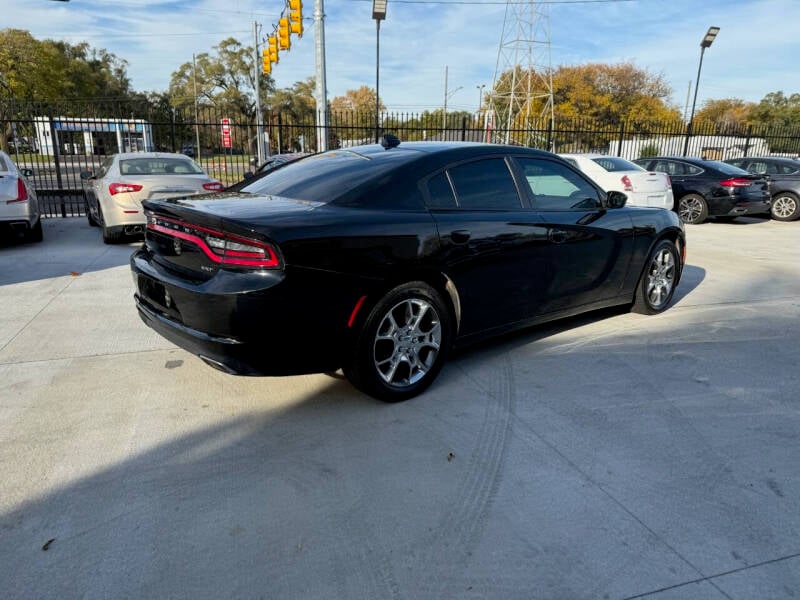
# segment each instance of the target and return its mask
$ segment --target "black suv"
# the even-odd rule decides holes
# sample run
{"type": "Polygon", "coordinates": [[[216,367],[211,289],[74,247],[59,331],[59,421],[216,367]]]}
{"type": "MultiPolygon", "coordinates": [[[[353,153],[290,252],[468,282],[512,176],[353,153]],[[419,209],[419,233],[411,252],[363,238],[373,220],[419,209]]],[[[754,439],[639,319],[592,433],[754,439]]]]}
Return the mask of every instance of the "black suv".
{"type": "Polygon", "coordinates": [[[719,220],[731,220],[739,216],[770,213],[770,197],[767,181],[761,177],[739,168],[720,161],[683,157],[653,157],[632,161],[648,170],[667,173],[670,177],[675,201],[675,209],[684,223],[695,224],[703,223],[709,215],[719,220]]]}
{"type": "Polygon", "coordinates": [[[772,201],[771,214],[773,219],[781,221],[793,221],[800,218],[800,161],[789,158],[771,157],[745,157],[723,161],[727,163],[764,177],[768,180],[772,201]]]}

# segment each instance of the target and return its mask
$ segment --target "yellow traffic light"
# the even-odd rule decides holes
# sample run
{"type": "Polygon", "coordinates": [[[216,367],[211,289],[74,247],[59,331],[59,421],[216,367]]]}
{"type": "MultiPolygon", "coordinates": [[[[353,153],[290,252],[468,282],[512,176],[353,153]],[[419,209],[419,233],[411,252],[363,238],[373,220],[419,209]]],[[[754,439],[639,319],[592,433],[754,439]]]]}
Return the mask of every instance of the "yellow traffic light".
{"type": "Polygon", "coordinates": [[[303,31],[302,14],[302,0],[288,0],[289,11],[290,31],[302,38],[303,31]]]}
{"type": "Polygon", "coordinates": [[[265,48],[262,51],[262,70],[264,74],[271,74],[271,66],[270,55],[269,50],[265,48]]]}
{"type": "Polygon", "coordinates": [[[278,42],[277,37],[273,35],[268,37],[268,44],[269,60],[276,65],[279,61],[278,42]]]}
{"type": "Polygon", "coordinates": [[[289,19],[285,17],[280,19],[279,18],[278,33],[278,42],[280,50],[289,50],[291,44],[290,40],[289,27],[289,19]]]}

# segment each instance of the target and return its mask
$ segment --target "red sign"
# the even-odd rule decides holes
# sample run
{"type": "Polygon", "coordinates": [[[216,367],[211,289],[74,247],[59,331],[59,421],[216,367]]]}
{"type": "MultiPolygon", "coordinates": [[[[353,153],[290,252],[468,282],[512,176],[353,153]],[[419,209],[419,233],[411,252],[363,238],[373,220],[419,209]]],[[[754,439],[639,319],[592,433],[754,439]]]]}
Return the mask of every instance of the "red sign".
{"type": "Polygon", "coordinates": [[[222,144],[224,148],[232,148],[231,125],[231,120],[228,118],[224,118],[221,120],[222,132],[222,144]]]}

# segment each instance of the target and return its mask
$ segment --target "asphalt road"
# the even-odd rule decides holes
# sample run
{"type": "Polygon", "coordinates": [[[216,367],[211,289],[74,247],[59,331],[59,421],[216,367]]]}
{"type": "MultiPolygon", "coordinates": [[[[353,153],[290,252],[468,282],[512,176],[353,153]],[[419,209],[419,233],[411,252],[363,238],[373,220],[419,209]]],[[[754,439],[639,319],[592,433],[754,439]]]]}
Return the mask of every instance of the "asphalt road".
{"type": "Polygon", "coordinates": [[[127,260],[135,245],[105,246],[84,219],[49,219],[40,245],[4,245],[0,254],[0,597],[14,598],[547,599],[786,599],[800,596],[800,260],[800,224],[750,219],[688,227],[688,265],[674,305],[657,318],[608,311],[535,329],[456,355],[427,394],[405,403],[388,406],[357,393],[347,382],[323,375],[285,378],[239,378],[217,372],[153,334],[136,317],[127,260]]]}

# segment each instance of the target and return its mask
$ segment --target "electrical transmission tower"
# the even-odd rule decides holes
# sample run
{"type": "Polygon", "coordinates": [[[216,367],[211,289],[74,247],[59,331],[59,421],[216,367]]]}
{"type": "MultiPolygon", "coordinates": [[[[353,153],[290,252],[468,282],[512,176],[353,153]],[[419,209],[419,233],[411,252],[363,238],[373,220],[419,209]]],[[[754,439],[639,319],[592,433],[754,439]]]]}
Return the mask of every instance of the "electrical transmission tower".
{"type": "Polygon", "coordinates": [[[485,125],[487,141],[522,144],[528,146],[547,146],[549,141],[546,132],[536,131],[536,124],[548,123],[552,130],[554,119],[552,81],[552,70],[550,54],[550,27],[548,6],[533,0],[522,2],[518,0],[508,0],[507,5],[485,125]]]}

